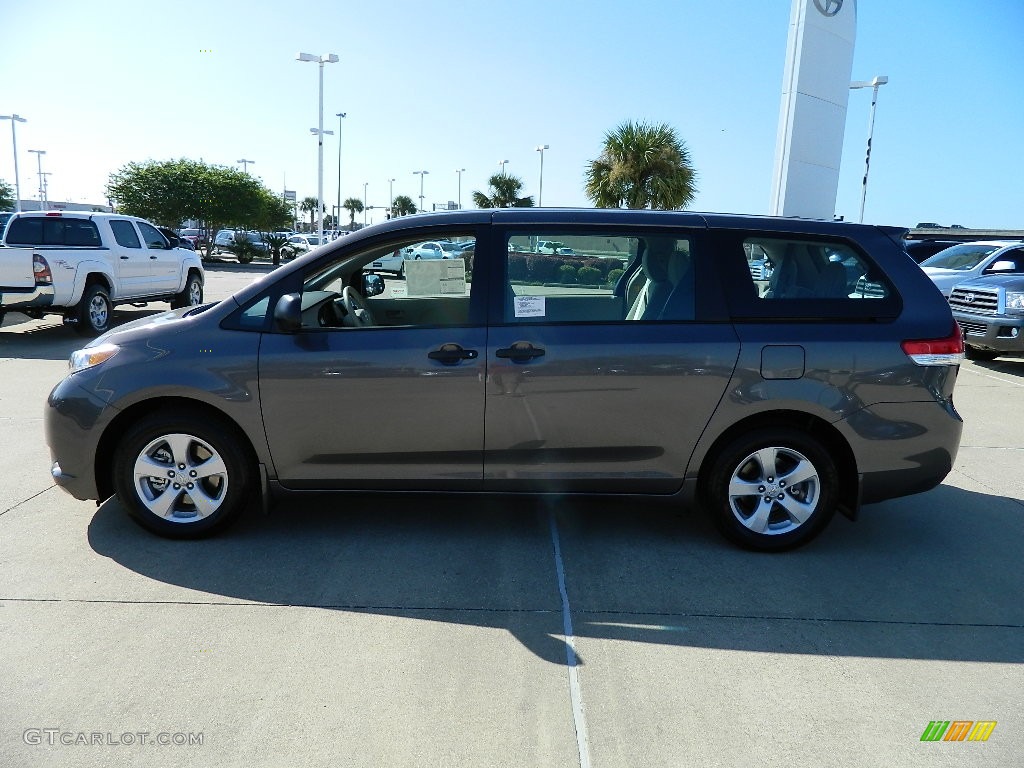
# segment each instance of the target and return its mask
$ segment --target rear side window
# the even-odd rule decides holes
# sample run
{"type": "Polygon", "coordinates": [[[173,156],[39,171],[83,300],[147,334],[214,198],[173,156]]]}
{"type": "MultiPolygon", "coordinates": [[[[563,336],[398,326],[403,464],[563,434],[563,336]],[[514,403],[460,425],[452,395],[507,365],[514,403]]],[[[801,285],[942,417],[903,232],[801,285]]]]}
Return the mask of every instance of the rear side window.
{"type": "Polygon", "coordinates": [[[133,225],[129,220],[111,220],[110,225],[116,242],[122,247],[136,249],[141,248],[141,243],[133,225]]]}
{"type": "Polygon", "coordinates": [[[733,316],[805,319],[831,318],[846,319],[896,316],[899,311],[899,297],[891,283],[874,261],[851,243],[840,240],[797,235],[718,233],[716,241],[733,316]]]}
{"type": "Polygon", "coordinates": [[[13,219],[9,225],[6,240],[7,245],[62,246],[70,247],[79,246],[97,246],[101,244],[97,228],[94,222],[84,219],[67,219],[56,217],[27,217],[13,219]]]}

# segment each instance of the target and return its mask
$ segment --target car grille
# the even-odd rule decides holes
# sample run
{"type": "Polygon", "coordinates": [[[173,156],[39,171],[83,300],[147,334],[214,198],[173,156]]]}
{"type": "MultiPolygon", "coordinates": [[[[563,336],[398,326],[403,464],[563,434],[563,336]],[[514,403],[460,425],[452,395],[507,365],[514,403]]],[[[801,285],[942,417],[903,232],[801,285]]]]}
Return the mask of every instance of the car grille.
{"type": "Polygon", "coordinates": [[[998,314],[998,291],[993,289],[963,288],[954,288],[949,298],[949,303],[952,309],[973,314],[998,314]]]}
{"type": "Polygon", "coordinates": [[[967,321],[958,321],[964,335],[984,336],[987,331],[987,326],[982,323],[971,322],[967,321]]]}

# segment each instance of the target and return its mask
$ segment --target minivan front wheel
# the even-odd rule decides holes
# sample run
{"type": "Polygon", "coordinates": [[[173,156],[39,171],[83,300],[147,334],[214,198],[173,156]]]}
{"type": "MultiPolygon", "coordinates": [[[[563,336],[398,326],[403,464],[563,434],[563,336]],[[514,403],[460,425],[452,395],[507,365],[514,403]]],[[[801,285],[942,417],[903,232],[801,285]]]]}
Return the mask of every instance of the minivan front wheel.
{"type": "Polygon", "coordinates": [[[157,412],[142,419],[127,431],[116,450],[114,460],[114,483],[118,496],[134,520],[152,532],[165,537],[179,539],[201,538],[224,528],[238,516],[244,503],[251,473],[245,454],[231,431],[217,421],[196,415],[157,412]]]}
{"type": "Polygon", "coordinates": [[[746,548],[763,551],[780,551],[805,544],[821,532],[834,514],[838,496],[838,472],[829,454],[817,440],[798,430],[780,427],[760,429],[737,438],[718,454],[708,479],[706,494],[715,523],[726,537],[746,548]]]}

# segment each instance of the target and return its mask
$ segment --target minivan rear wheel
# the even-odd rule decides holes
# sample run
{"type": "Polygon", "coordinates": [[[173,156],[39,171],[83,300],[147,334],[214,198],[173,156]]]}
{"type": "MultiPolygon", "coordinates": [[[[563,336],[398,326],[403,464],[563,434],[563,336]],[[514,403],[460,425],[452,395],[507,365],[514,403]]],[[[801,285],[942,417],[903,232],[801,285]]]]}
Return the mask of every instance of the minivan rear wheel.
{"type": "Polygon", "coordinates": [[[178,539],[192,539],[207,536],[228,526],[240,513],[247,494],[251,472],[245,453],[231,430],[216,420],[195,414],[160,411],[147,416],[128,429],[115,451],[114,462],[114,486],[120,499],[133,519],[143,527],[161,536],[178,539]]]}
{"type": "Polygon", "coordinates": [[[716,525],[727,538],[747,548],[762,551],[781,551],[805,544],[821,532],[834,514],[838,496],[838,472],[829,454],[817,440],[798,430],[781,427],[760,429],[737,438],[719,452],[707,481],[706,496],[716,525]]]}

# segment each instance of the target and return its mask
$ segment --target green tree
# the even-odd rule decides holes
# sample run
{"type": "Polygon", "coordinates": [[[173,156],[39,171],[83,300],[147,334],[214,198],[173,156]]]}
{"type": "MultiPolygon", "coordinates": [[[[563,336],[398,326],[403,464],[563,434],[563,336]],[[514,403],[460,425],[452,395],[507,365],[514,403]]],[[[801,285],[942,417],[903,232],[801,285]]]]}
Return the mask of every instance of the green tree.
{"type": "Polygon", "coordinates": [[[350,197],[343,202],[341,207],[349,211],[350,215],[350,228],[355,228],[355,217],[356,213],[361,213],[364,209],[363,202],[358,198],[350,197]]]}
{"type": "Polygon", "coordinates": [[[3,180],[0,180],[0,210],[6,210],[13,209],[15,204],[14,194],[14,190],[12,186],[3,180]]]}
{"type": "Polygon", "coordinates": [[[315,217],[318,205],[318,200],[316,197],[308,196],[301,201],[299,207],[301,211],[310,215],[310,231],[312,231],[315,225],[316,220],[315,217]]]}
{"type": "Polygon", "coordinates": [[[655,125],[644,123],[625,122],[606,134],[600,157],[590,162],[585,174],[585,192],[598,208],[647,208],[663,210],[674,210],[687,207],[696,195],[696,172],[692,166],[688,150],[673,128],[664,123],[655,125]]]}
{"type": "Polygon", "coordinates": [[[261,227],[278,218],[285,206],[276,204],[277,196],[264,187],[258,179],[235,168],[209,165],[198,161],[180,159],[127,164],[110,176],[106,188],[107,195],[123,213],[142,217],[168,227],[178,227],[185,220],[203,221],[211,233],[226,227],[261,227]]]}
{"type": "Polygon", "coordinates": [[[501,172],[491,176],[488,181],[490,196],[479,191],[474,191],[472,197],[475,205],[480,208],[529,207],[534,207],[534,202],[532,196],[526,197],[519,197],[523,184],[522,180],[517,177],[501,172]]]}
{"type": "Polygon", "coordinates": [[[412,199],[405,195],[399,195],[394,198],[391,211],[394,217],[402,216],[417,213],[417,208],[412,199]]]}

